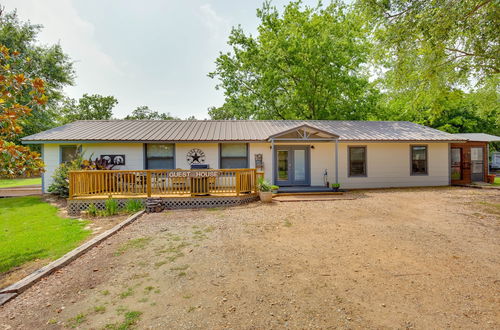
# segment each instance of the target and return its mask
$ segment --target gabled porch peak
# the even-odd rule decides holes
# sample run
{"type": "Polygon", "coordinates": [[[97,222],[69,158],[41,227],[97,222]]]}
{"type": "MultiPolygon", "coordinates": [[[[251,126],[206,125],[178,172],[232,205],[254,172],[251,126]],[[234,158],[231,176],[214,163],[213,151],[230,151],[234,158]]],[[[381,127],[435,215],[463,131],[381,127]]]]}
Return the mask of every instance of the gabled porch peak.
{"type": "Polygon", "coordinates": [[[308,141],[312,142],[317,141],[333,141],[338,140],[339,136],[335,134],[326,131],[312,126],[307,124],[303,124],[298,126],[270,136],[268,137],[268,141],[274,142],[275,141],[308,141]]]}
{"type": "Polygon", "coordinates": [[[274,185],[275,181],[277,166],[275,142],[302,142],[306,143],[321,142],[335,142],[335,148],[334,152],[335,156],[334,160],[335,162],[335,183],[339,183],[338,176],[338,144],[339,136],[330,132],[323,130],[307,124],[303,124],[298,126],[270,136],[267,139],[271,142],[272,156],[272,173],[271,178],[274,185]]]}

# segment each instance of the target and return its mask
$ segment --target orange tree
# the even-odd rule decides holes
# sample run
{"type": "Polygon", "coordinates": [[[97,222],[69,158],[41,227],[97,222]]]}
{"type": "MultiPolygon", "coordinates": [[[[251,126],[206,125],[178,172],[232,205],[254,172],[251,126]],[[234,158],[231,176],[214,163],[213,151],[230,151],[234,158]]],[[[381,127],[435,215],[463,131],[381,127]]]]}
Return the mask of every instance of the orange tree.
{"type": "Polygon", "coordinates": [[[47,101],[47,97],[45,94],[44,81],[39,78],[28,77],[18,69],[24,61],[30,61],[30,58],[22,56],[19,52],[11,51],[3,45],[0,45],[0,177],[32,176],[40,174],[43,170],[44,165],[39,153],[31,151],[28,147],[17,145],[11,141],[22,132],[21,123],[29,117],[32,110],[37,107],[43,107],[47,101]]]}

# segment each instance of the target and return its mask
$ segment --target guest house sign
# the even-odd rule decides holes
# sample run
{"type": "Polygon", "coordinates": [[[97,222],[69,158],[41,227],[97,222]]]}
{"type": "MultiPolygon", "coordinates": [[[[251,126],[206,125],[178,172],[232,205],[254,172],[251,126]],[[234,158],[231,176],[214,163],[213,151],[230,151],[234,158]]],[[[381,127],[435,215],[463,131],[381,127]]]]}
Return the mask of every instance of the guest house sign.
{"type": "Polygon", "coordinates": [[[196,171],[190,170],[192,171],[186,171],[181,170],[177,171],[171,171],[167,172],[169,178],[201,178],[218,177],[219,175],[219,171],[213,170],[205,171],[207,170],[200,170],[196,171]]]}

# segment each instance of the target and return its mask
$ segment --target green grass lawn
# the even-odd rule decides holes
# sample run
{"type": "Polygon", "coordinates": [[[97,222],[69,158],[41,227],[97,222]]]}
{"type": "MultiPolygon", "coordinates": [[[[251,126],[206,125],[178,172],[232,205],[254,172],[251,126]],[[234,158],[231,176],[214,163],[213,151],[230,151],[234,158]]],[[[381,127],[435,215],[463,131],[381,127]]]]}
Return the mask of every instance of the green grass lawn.
{"type": "Polygon", "coordinates": [[[497,176],[494,181],[493,185],[498,186],[500,186],[500,177],[497,176]]]}
{"type": "Polygon", "coordinates": [[[37,196],[29,196],[27,197],[5,198],[0,199],[0,274],[31,260],[44,258],[55,259],[78,246],[80,242],[89,235],[90,231],[84,229],[86,222],[73,219],[62,218],[57,215],[57,208],[43,201],[37,196]]]}
{"type": "Polygon", "coordinates": [[[35,185],[40,184],[41,186],[41,178],[22,178],[20,179],[0,179],[0,188],[14,187],[28,185],[35,185]]]}

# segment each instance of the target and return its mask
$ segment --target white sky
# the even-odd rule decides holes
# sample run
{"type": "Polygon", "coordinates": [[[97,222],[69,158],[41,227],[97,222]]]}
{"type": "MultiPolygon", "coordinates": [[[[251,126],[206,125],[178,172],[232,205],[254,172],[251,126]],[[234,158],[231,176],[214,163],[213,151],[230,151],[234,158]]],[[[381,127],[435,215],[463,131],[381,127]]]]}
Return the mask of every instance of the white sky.
{"type": "MultiPolygon", "coordinates": [[[[122,118],[138,106],[145,105],[160,112],[168,112],[183,119],[194,114],[198,119],[208,118],[207,108],[223,104],[223,92],[215,90],[216,81],[207,77],[207,73],[215,69],[214,62],[219,52],[227,50],[226,43],[231,27],[240,24],[247,33],[255,33],[258,23],[256,9],[261,7],[263,0],[145,0],[141,1],[123,0],[2,0],[7,12],[17,8],[19,17],[44,26],[39,38],[41,43],[52,44],[59,42],[64,50],[75,62],[76,76],[75,86],[65,89],[67,96],[79,99],[84,93],[116,96],[119,103],[114,109],[115,117],[122,118]]],[[[274,4],[280,8],[289,1],[275,0],[274,4]]],[[[306,4],[315,5],[318,0],[306,0],[306,4]]]]}

